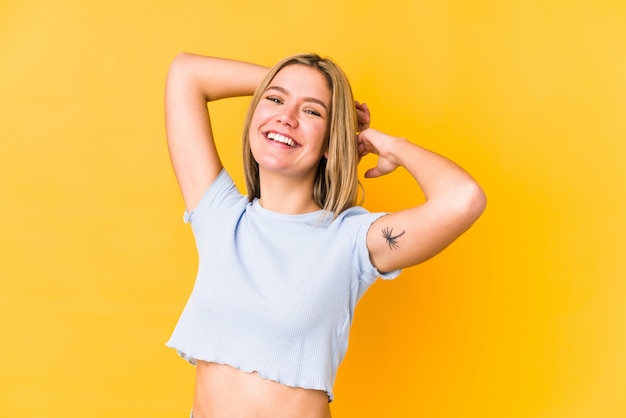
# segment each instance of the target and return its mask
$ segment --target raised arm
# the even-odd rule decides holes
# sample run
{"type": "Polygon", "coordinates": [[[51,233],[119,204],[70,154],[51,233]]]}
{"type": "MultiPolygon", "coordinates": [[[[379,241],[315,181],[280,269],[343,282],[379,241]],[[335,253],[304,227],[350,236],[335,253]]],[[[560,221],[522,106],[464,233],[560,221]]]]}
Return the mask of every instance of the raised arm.
{"type": "Polygon", "coordinates": [[[174,60],[170,66],[167,78],[165,94],[166,132],[170,157],[187,209],[193,210],[208,187],[220,172],[222,165],[214,141],[209,114],[207,110],[207,102],[224,98],[251,95],[268,71],[267,67],[232,60],[181,53],[174,60]]]}
{"type": "Polygon", "coordinates": [[[379,218],[371,227],[368,233],[367,242],[371,260],[380,272],[385,272],[418,264],[432,257],[451,243],[471,226],[482,213],[486,204],[485,194],[480,187],[467,172],[450,160],[401,138],[393,137],[372,129],[367,129],[360,133],[358,137],[360,156],[370,153],[378,154],[378,165],[366,172],[366,177],[376,177],[387,174],[400,166],[404,167],[415,179],[426,197],[425,203],[379,218]]]}

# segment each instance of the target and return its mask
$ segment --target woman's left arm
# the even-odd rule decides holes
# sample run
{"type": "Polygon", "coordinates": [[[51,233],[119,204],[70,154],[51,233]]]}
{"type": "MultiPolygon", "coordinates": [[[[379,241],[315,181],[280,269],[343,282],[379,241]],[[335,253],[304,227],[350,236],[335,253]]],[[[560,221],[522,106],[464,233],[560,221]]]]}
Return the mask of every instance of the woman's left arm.
{"type": "Polygon", "coordinates": [[[367,243],[372,263],[382,273],[418,264],[434,256],[450,244],[473,224],[483,212],[486,204],[486,197],[482,189],[468,173],[456,164],[448,159],[399,137],[394,137],[372,129],[365,129],[358,136],[359,156],[363,156],[369,153],[378,154],[378,165],[365,173],[366,178],[378,177],[389,173],[402,165],[414,178],[424,194],[426,200],[423,204],[381,217],[370,227],[367,237],[367,243]]]}

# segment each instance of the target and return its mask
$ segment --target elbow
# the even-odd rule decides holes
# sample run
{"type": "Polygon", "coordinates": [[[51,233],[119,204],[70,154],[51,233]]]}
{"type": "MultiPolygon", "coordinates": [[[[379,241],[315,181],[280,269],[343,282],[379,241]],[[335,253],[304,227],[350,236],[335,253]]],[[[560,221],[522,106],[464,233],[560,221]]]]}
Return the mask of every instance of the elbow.
{"type": "Polygon", "coordinates": [[[166,87],[175,83],[181,78],[183,73],[185,69],[185,62],[186,58],[184,53],[178,53],[170,63],[167,74],[166,83],[166,87]]]}
{"type": "Polygon", "coordinates": [[[185,52],[178,52],[174,57],[170,63],[168,72],[171,76],[171,74],[182,77],[188,77],[196,72],[195,68],[197,64],[198,60],[198,56],[194,54],[185,52]]]}
{"type": "Polygon", "coordinates": [[[194,55],[186,52],[178,52],[174,57],[172,61],[172,63],[173,65],[179,63],[187,61],[189,58],[193,56],[194,55]]]}
{"type": "Polygon", "coordinates": [[[470,182],[459,194],[459,208],[458,206],[459,214],[466,220],[468,228],[480,217],[486,208],[487,198],[483,189],[475,182],[470,182]]]}
{"type": "Polygon", "coordinates": [[[183,52],[179,52],[173,59],[170,63],[169,68],[169,74],[177,74],[183,71],[188,67],[191,55],[191,54],[183,52]]]}
{"type": "Polygon", "coordinates": [[[471,180],[461,185],[457,185],[457,187],[448,189],[447,196],[440,201],[439,213],[448,218],[452,224],[456,226],[457,233],[462,233],[471,227],[482,214],[486,207],[487,198],[482,188],[475,181],[471,180]]]}

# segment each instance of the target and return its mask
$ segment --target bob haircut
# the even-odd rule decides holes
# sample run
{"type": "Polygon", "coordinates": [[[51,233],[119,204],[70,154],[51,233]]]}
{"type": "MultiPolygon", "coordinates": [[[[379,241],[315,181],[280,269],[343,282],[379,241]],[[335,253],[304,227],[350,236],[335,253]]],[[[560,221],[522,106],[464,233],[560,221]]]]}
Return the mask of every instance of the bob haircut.
{"type": "Polygon", "coordinates": [[[328,158],[322,157],[318,166],[313,189],[313,198],[316,204],[334,219],[343,211],[356,205],[359,187],[357,168],[359,162],[356,137],[357,122],[355,104],[350,84],[343,71],[332,61],[315,54],[299,54],[284,59],[274,66],[257,88],[253,96],[244,125],[243,138],[243,154],[244,170],[248,199],[260,198],[260,190],[259,167],[252,154],[249,139],[250,126],[253,114],[261,98],[277,73],[282,69],[291,65],[303,65],[318,70],[325,78],[331,91],[331,99],[329,123],[327,130],[328,158]]]}

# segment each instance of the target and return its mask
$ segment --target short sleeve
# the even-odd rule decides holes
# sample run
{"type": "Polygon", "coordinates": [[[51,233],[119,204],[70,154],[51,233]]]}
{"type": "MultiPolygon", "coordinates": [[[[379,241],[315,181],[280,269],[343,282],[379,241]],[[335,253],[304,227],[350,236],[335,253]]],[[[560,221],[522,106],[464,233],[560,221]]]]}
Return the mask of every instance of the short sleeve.
{"type": "Polygon", "coordinates": [[[183,217],[184,223],[190,223],[198,246],[200,246],[203,239],[209,229],[209,225],[216,220],[221,219],[224,214],[228,214],[238,210],[247,204],[247,197],[241,194],[236,187],[228,172],[223,169],[207,189],[196,207],[191,212],[185,211],[183,217]]]}
{"type": "Polygon", "coordinates": [[[231,196],[238,200],[243,196],[238,192],[232,179],[226,170],[223,168],[215,179],[207,189],[196,207],[190,212],[186,209],[183,216],[183,223],[193,223],[193,218],[201,216],[204,213],[211,210],[211,206],[217,206],[221,204],[229,204],[229,200],[228,197],[231,196]]]}

